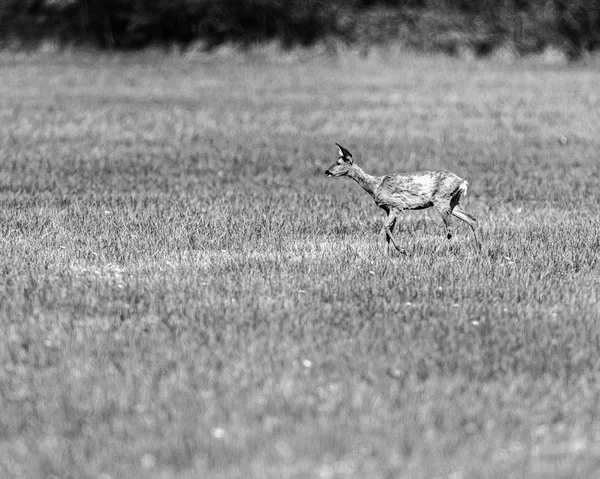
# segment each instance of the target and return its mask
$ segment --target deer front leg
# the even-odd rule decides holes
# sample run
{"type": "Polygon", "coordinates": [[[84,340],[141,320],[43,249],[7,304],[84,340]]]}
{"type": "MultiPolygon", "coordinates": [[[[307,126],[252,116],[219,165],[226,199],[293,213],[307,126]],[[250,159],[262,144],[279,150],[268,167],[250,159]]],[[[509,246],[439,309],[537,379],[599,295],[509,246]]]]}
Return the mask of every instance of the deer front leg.
{"type": "Polygon", "coordinates": [[[452,233],[450,229],[450,225],[449,216],[451,216],[447,213],[442,213],[442,219],[445,227],[446,235],[446,236],[449,241],[452,237],[452,233]]]}
{"type": "Polygon", "coordinates": [[[439,202],[434,204],[435,208],[439,213],[443,222],[447,239],[450,240],[452,237],[452,233],[450,229],[450,219],[451,209],[450,205],[445,202],[439,202]]]}
{"type": "Polygon", "coordinates": [[[396,213],[390,209],[388,215],[384,224],[384,228],[386,235],[386,243],[388,256],[390,254],[389,248],[390,240],[396,250],[402,254],[407,255],[405,249],[398,246],[392,234],[397,218],[396,213]]]}

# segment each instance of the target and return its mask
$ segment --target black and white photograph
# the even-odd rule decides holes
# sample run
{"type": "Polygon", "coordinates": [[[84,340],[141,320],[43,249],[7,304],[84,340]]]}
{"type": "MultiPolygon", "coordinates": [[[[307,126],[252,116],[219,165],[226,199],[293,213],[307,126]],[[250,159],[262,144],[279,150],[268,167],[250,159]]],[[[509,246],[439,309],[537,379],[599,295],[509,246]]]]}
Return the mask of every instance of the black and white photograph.
{"type": "Polygon", "coordinates": [[[0,479],[359,479],[600,478],[600,0],[0,0],[0,479]]]}

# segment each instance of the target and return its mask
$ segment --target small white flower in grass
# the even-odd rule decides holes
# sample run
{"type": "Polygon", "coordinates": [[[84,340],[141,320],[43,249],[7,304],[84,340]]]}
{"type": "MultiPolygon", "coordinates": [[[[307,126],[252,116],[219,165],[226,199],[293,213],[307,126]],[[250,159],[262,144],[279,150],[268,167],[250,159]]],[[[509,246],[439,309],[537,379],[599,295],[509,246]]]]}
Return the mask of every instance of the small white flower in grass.
{"type": "Polygon", "coordinates": [[[475,326],[479,325],[480,323],[479,321],[475,320],[470,322],[472,323],[471,324],[475,326]]]}
{"type": "Polygon", "coordinates": [[[324,465],[319,468],[319,477],[322,479],[327,479],[331,478],[335,476],[335,471],[334,467],[328,464],[324,465]]]}
{"type": "Polygon", "coordinates": [[[146,469],[148,469],[153,468],[156,464],[157,461],[155,456],[151,453],[147,453],[142,456],[142,457],[140,462],[142,467],[146,469]]]}
{"type": "Polygon", "coordinates": [[[21,441],[17,441],[14,445],[14,449],[18,454],[23,455],[27,454],[28,453],[28,449],[26,445],[21,441]]]}
{"type": "Polygon", "coordinates": [[[578,453],[583,451],[587,448],[587,444],[585,439],[581,438],[577,439],[571,443],[569,447],[570,451],[574,453],[578,453]]]}
{"type": "Polygon", "coordinates": [[[413,304],[410,302],[405,302],[404,305],[406,306],[410,306],[413,304]]]}
{"type": "Polygon", "coordinates": [[[369,273],[371,275],[375,275],[376,273],[374,271],[370,270],[369,273]]]}
{"type": "Polygon", "coordinates": [[[111,211],[110,210],[106,210],[104,211],[105,215],[110,215],[111,213],[111,211]]]}
{"type": "Polygon", "coordinates": [[[307,359],[303,359],[302,362],[302,366],[307,369],[312,367],[313,366],[313,362],[311,360],[307,359]]]}
{"type": "Polygon", "coordinates": [[[226,433],[224,429],[219,427],[212,427],[210,431],[211,436],[212,436],[216,439],[224,439],[226,435],[226,433]]]}
{"type": "Polygon", "coordinates": [[[371,455],[373,452],[373,446],[369,443],[362,443],[358,448],[360,454],[363,455],[371,455]]]}
{"type": "Polygon", "coordinates": [[[293,451],[286,441],[280,440],[275,445],[275,449],[284,459],[288,460],[292,458],[293,456],[293,451]]]}

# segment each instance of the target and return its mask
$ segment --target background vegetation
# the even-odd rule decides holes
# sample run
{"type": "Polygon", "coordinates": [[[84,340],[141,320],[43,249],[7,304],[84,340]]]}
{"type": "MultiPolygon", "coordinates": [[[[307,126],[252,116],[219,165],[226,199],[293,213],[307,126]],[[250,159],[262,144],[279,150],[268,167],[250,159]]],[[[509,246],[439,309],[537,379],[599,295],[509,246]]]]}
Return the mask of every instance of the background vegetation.
{"type": "Polygon", "coordinates": [[[592,63],[572,68],[517,62],[509,66],[489,62],[388,53],[393,56],[282,57],[274,62],[255,51],[242,56],[186,58],[161,54],[2,56],[0,100],[0,477],[182,478],[211,477],[596,477],[600,468],[600,318],[598,150],[600,74],[592,63]],[[478,255],[467,227],[456,224],[455,237],[448,243],[435,213],[417,212],[403,216],[398,237],[410,256],[389,259],[383,252],[382,213],[353,181],[327,179],[322,172],[336,159],[335,140],[350,149],[365,170],[374,174],[445,167],[467,178],[471,185],[464,205],[481,220],[484,248],[478,255]]]}
{"type": "Polygon", "coordinates": [[[227,41],[247,45],[268,40],[277,40],[287,47],[300,44],[305,45],[328,39],[363,45],[398,42],[416,49],[454,53],[468,49],[480,55],[488,54],[501,46],[507,46],[518,53],[539,52],[549,46],[560,48],[573,58],[597,49],[600,44],[600,0],[590,0],[310,0],[4,0],[0,5],[0,39],[7,44],[31,44],[43,39],[50,39],[61,44],[89,44],[104,48],[130,49],[155,44],[167,45],[200,42],[208,49],[227,41]]]}

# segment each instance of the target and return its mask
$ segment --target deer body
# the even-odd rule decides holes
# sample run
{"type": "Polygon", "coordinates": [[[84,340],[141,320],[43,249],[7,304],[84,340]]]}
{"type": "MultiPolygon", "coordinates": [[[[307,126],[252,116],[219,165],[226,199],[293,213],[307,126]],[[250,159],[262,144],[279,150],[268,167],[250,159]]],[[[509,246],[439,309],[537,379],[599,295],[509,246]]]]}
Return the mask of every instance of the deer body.
{"type": "Polygon", "coordinates": [[[405,210],[418,210],[433,207],[440,213],[445,226],[448,239],[452,237],[449,228],[449,219],[451,214],[467,223],[471,227],[478,248],[482,249],[477,232],[477,221],[472,215],[461,208],[458,203],[462,195],[466,194],[468,186],[467,181],[448,171],[425,171],[408,174],[396,174],[379,177],[369,175],[353,163],[352,156],[349,151],[336,144],[339,148],[339,160],[326,171],[327,176],[342,176],[346,175],[353,179],[367,191],[373,198],[376,204],[385,211],[388,216],[384,225],[388,247],[390,242],[399,252],[406,254],[405,250],[398,246],[393,236],[393,231],[398,215],[405,210]]]}

